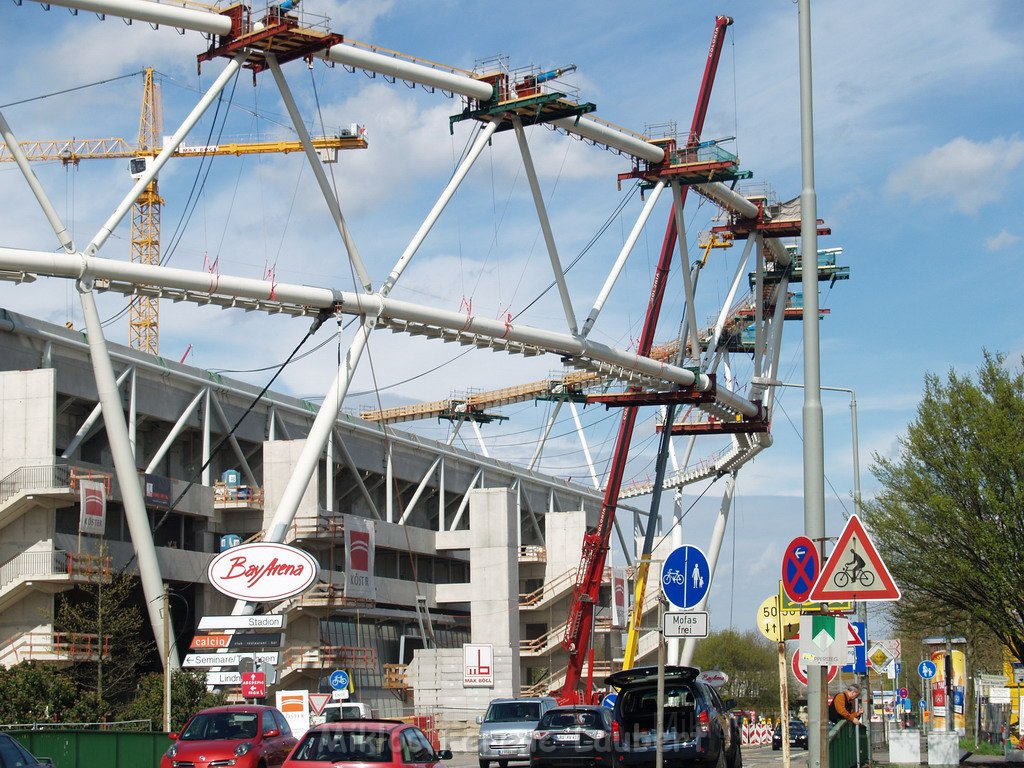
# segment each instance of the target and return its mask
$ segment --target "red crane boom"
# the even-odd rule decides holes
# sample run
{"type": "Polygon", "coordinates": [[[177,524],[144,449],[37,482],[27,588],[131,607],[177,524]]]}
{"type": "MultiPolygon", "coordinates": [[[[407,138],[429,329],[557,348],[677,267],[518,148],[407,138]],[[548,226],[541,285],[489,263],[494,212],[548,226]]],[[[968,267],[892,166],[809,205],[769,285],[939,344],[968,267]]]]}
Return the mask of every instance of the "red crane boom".
{"type": "MultiPolygon", "coordinates": [[[[595,531],[584,536],[583,547],[562,644],[569,654],[565,680],[561,690],[552,692],[562,704],[593,703],[593,683],[589,679],[585,690],[581,689],[583,666],[589,655],[591,674],[593,669],[593,656],[591,646],[592,620],[597,603],[625,466],[636,420],[637,408],[628,406],[623,409],[598,523],[595,531]]],[[[670,214],[654,279],[637,353],[646,356],[651,351],[677,235],[675,217],[670,214]]],[[[704,124],[716,71],[724,44],[725,30],[734,20],[726,16],[717,16],[688,140],[692,146],[698,142],[704,124]]],[[[683,203],[687,187],[683,187],[683,203]]]]}

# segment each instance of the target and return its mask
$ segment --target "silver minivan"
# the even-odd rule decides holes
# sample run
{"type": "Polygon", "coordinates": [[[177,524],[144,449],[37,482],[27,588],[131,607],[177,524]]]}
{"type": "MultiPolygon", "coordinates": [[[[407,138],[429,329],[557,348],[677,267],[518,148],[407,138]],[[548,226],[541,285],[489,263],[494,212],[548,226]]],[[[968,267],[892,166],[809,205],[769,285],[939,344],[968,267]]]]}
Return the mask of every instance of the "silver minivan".
{"type": "Polygon", "coordinates": [[[554,697],[526,697],[522,698],[499,698],[491,701],[485,715],[476,719],[480,725],[478,752],[480,768],[488,768],[491,762],[497,762],[500,768],[505,768],[509,762],[528,762],[530,758],[530,745],[533,731],[544,712],[558,705],[554,697]]]}

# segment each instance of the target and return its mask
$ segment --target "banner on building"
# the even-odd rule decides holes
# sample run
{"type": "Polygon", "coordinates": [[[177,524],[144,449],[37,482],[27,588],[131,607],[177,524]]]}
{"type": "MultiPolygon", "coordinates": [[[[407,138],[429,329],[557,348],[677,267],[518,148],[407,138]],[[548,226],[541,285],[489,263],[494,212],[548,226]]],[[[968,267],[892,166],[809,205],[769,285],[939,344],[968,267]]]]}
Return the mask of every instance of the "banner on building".
{"type": "Polygon", "coordinates": [[[163,508],[169,508],[171,504],[171,482],[170,478],[158,475],[146,473],[144,476],[144,497],[147,506],[163,508]]]}
{"type": "Polygon", "coordinates": [[[464,644],[464,687],[494,687],[493,644],[464,644]]]}
{"type": "Polygon", "coordinates": [[[86,534],[102,535],[105,531],[106,503],[106,493],[105,486],[102,482],[79,480],[80,490],[80,510],[79,533],[86,534]]]}
{"type": "Polygon", "coordinates": [[[352,515],[344,515],[345,546],[347,561],[345,572],[345,597],[376,600],[376,585],[374,573],[375,545],[375,527],[373,521],[352,515]]]}
{"type": "Polygon", "coordinates": [[[611,583],[612,587],[611,612],[611,628],[621,629],[626,628],[627,624],[629,608],[628,589],[628,581],[625,569],[617,567],[612,569],[611,583]]]}

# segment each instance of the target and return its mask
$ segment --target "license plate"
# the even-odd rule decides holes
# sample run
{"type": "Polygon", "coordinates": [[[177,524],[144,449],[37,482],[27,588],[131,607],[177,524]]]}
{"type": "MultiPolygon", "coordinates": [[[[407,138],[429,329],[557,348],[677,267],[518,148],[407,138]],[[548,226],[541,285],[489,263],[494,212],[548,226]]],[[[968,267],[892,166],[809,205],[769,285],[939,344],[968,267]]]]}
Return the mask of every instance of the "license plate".
{"type": "Polygon", "coordinates": [[[496,748],[494,751],[500,755],[511,754],[515,754],[518,750],[515,748],[496,748]]]}
{"type": "Polygon", "coordinates": [[[555,740],[561,742],[579,742],[580,738],[579,734],[555,734],[555,740]]]}

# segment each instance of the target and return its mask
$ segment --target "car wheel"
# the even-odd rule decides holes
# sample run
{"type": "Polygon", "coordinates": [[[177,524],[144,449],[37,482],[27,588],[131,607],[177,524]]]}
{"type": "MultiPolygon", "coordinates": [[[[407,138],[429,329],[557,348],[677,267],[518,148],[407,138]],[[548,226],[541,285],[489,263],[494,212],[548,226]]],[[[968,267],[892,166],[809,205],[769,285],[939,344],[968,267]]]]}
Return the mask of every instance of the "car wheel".
{"type": "Polygon", "coordinates": [[[488,768],[489,766],[490,761],[481,759],[480,761],[479,759],[479,768],[488,768]]]}
{"type": "Polygon", "coordinates": [[[498,763],[499,768],[507,768],[508,764],[508,760],[499,760],[498,763]]]}
{"type": "Polygon", "coordinates": [[[773,743],[772,746],[772,750],[774,751],[778,751],[781,749],[781,745],[777,745],[773,743]]]}

